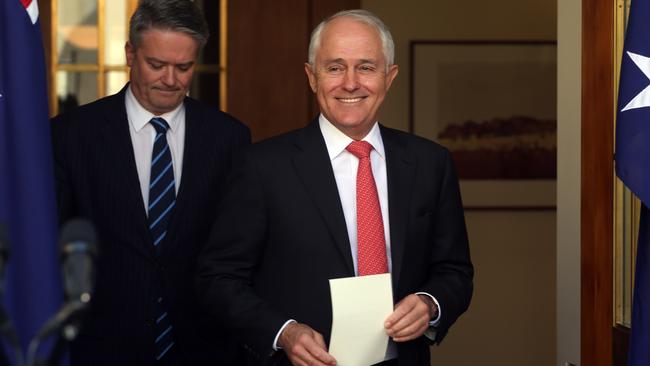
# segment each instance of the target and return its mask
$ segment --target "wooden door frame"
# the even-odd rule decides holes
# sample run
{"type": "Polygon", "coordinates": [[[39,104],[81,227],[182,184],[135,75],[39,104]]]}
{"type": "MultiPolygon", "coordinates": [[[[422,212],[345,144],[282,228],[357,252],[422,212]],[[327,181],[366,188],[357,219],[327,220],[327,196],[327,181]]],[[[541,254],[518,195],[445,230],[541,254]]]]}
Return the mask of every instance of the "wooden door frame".
{"type": "Polygon", "coordinates": [[[615,32],[616,0],[582,0],[582,94],[581,111],[582,115],[581,160],[581,364],[599,366],[625,365],[626,360],[628,332],[621,327],[614,327],[613,271],[614,225],[614,158],[615,66],[615,32]]]}

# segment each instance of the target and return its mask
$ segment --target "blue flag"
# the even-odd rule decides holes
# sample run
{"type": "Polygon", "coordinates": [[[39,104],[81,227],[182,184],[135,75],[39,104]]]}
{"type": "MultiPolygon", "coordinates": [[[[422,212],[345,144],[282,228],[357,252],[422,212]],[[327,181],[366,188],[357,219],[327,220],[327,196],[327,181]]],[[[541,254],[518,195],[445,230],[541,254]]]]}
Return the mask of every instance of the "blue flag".
{"type": "Polygon", "coordinates": [[[650,216],[647,208],[650,204],[650,21],[650,0],[633,0],[629,16],[621,69],[617,116],[616,143],[616,172],[625,185],[642,201],[642,205],[637,254],[629,356],[627,363],[631,366],[650,366],[650,216]]]}
{"type": "Polygon", "coordinates": [[[0,220],[8,229],[11,249],[6,276],[6,288],[3,301],[16,328],[24,351],[29,341],[48,318],[56,312],[63,298],[57,254],[57,227],[50,128],[48,115],[47,92],[44,55],[36,0],[0,0],[0,220]]]}

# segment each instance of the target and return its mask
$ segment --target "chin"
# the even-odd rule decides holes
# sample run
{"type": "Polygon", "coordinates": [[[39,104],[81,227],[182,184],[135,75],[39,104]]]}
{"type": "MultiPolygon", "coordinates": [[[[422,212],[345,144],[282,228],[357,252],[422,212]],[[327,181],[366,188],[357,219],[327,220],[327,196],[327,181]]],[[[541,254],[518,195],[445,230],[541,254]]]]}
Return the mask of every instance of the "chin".
{"type": "Polygon", "coordinates": [[[339,119],[340,123],[339,124],[344,127],[349,128],[358,128],[363,126],[365,122],[364,121],[357,118],[343,118],[339,119]]]}
{"type": "Polygon", "coordinates": [[[169,100],[161,101],[155,105],[160,109],[163,109],[171,111],[172,110],[182,102],[182,99],[176,99],[174,100],[169,100]]]}

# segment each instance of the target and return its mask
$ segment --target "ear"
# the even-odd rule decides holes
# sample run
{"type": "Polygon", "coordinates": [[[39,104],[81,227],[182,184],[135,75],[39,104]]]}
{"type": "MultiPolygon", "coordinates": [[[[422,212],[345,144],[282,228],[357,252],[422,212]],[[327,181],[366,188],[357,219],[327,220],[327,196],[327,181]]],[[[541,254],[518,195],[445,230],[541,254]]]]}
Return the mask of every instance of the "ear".
{"type": "Polygon", "coordinates": [[[307,75],[311,89],[315,94],[317,90],[317,76],[309,63],[304,63],[305,71],[307,75]]]}
{"type": "Polygon", "coordinates": [[[135,49],[131,43],[127,41],[125,45],[125,54],[128,67],[132,67],[132,65],[135,59],[135,49]]]}
{"type": "Polygon", "coordinates": [[[398,66],[394,64],[390,66],[386,75],[386,91],[388,91],[392,84],[398,73],[398,66]]]}

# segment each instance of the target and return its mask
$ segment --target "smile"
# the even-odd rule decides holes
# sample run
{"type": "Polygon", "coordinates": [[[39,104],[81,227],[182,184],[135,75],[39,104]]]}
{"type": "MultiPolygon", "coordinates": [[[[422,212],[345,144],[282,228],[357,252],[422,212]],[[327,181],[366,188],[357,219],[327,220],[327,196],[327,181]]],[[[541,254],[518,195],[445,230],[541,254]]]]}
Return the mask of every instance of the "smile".
{"type": "Polygon", "coordinates": [[[362,97],[359,97],[355,98],[338,98],[336,99],[344,103],[355,103],[359,102],[365,98],[362,97]]]}

